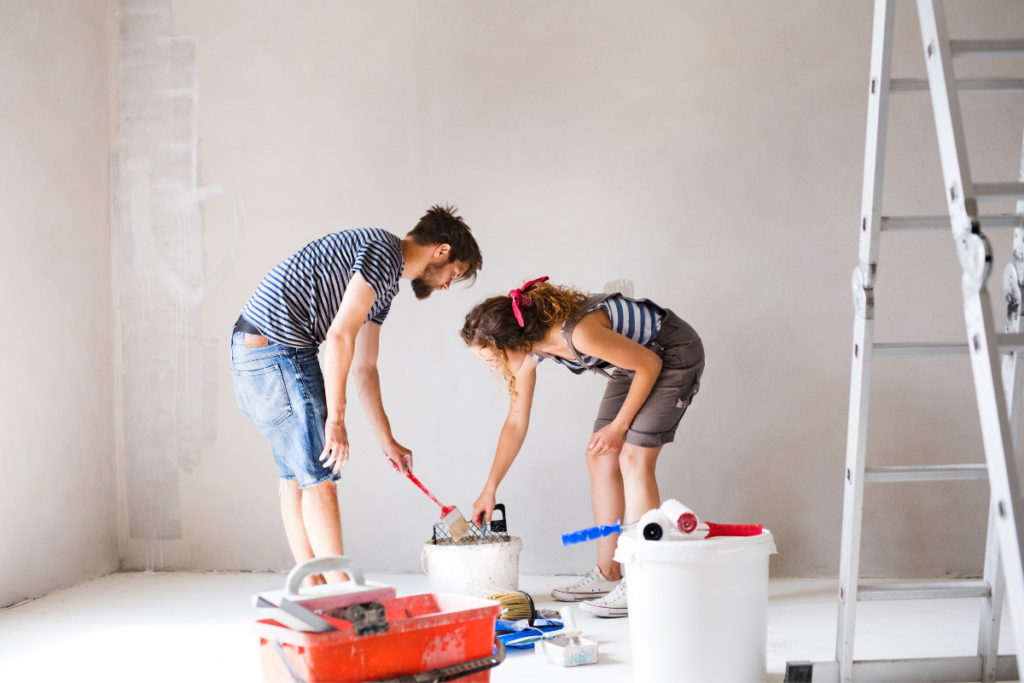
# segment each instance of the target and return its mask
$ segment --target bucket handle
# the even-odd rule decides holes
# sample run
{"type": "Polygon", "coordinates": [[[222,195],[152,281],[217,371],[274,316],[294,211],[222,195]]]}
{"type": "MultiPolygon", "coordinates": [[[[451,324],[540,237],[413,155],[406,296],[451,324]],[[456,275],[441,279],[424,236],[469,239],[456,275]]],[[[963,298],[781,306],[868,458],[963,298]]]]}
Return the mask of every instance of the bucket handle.
{"type": "Polygon", "coordinates": [[[507,533],[507,514],[505,504],[499,503],[494,506],[490,524],[490,530],[493,532],[498,532],[507,533]],[[495,512],[499,511],[503,514],[500,520],[495,520],[493,516],[495,512]]]}
{"type": "Polygon", "coordinates": [[[285,596],[299,596],[299,590],[304,579],[310,575],[333,571],[344,571],[349,574],[351,582],[358,586],[365,586],[363,573],[353,559],[345,556],[326,556],[309,559],[299,564],[290,571],[285,582],[285,596]]]}

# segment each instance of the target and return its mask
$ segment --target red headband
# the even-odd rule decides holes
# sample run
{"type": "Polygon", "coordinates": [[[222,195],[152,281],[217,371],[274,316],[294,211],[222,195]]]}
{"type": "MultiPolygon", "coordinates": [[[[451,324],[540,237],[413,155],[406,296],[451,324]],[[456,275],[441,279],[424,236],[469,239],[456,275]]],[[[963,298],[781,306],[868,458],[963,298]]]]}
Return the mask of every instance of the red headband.
{"type": "Polygon", "coordinates": [[[521,328],[525,326],[520,307],[529,307],[531,304],[531,297],[525,293],[531,286],[537,283],[547,281],[549,278],[545,276],[531,281],[516,289],[510,290],[509,295],[512,301],[513,312],[517,321],[521,328]]]}

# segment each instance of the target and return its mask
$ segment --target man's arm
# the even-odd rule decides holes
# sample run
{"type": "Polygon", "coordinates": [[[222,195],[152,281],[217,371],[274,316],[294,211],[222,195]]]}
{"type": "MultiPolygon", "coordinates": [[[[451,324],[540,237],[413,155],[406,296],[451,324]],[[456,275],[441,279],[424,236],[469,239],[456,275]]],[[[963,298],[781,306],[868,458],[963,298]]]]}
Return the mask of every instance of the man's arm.
{"type": "Polygon", "coordinates": [[[352,369],[362,407],[367,416],[382,451],[403,474],[412,470],[412,452],[399,444],[394,440],[389,421],[383,408],[377,364],[381,326],[369,320],[362,327],[356,339],[355,352],[352,369]]]}
{"type": "Polygon", "coordinates": [[[344,421],[346,402],[346,390],[347,378],[354,355],[357,336],[376,299],[376,294],[358,271],[353,275],[345,291],[338,311],[328,331],[324,345],[323,370],[328,415],[325,426],[324,449],[319,458],[326,468],[333,464],[333,472],[338,473],[346,466],[349,456],[349,446],[344,421]]]}

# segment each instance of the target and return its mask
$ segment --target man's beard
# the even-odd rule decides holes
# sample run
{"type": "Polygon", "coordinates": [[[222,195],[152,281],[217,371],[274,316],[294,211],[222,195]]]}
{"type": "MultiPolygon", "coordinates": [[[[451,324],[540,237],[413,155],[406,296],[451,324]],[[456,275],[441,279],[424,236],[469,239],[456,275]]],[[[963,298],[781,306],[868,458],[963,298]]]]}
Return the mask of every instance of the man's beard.
{"type": "Polygon", "coordinates": [[[427,265],[422,275],[412,281],[412,289],[418,301],[427,299],[438,285],[437,273],[441,270],[442,266],[432,263],[427,265]]]}

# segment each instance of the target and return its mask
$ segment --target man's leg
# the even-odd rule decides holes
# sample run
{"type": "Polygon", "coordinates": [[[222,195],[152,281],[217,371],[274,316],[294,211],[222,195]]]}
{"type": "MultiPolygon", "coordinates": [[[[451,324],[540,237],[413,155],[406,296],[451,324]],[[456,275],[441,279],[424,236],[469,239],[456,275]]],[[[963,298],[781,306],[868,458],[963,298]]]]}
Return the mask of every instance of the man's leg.
{"type": "MultiPolygon", "coordinates": [[[[592,506],[595,524],[602,525],[610,525],[623,518],[624,500],[623,476],[620,470],[618,454],[613,453],[602,456],[595,456],[588,452],[586,457],[590,476],[592,506]]],[[[621,579],[620,565],[612,559],[616,547],[618,535],[597,539],[597,565],[606,579],[613,581],[621,579]]]]}
{"type": "MultiPolygon", "coordinates": [[[[337,498],[336,486],[332,481],[328,480],[300,490],[301,498],[300,514],[304,528],[304,535],[313,554],[318,557],[329,555],[344,555],[343,548],[340,517],[337,498]]],[[[348,575],[343,572],[329,572],[324,575],[329,583],[348,580],[348,575]]]]}
{"type": "MultiPolygon", "coordinates": [[[[295,478],[280,479],[281,485],[280,500],[282,516],[289,546],[297,564],[314,557],[314,553],[309,541],[303,520],[301,491],[295,478]]],[[[321,574],[308,576],[304,585],[319,585],[326,582],[321,574]]]]}

